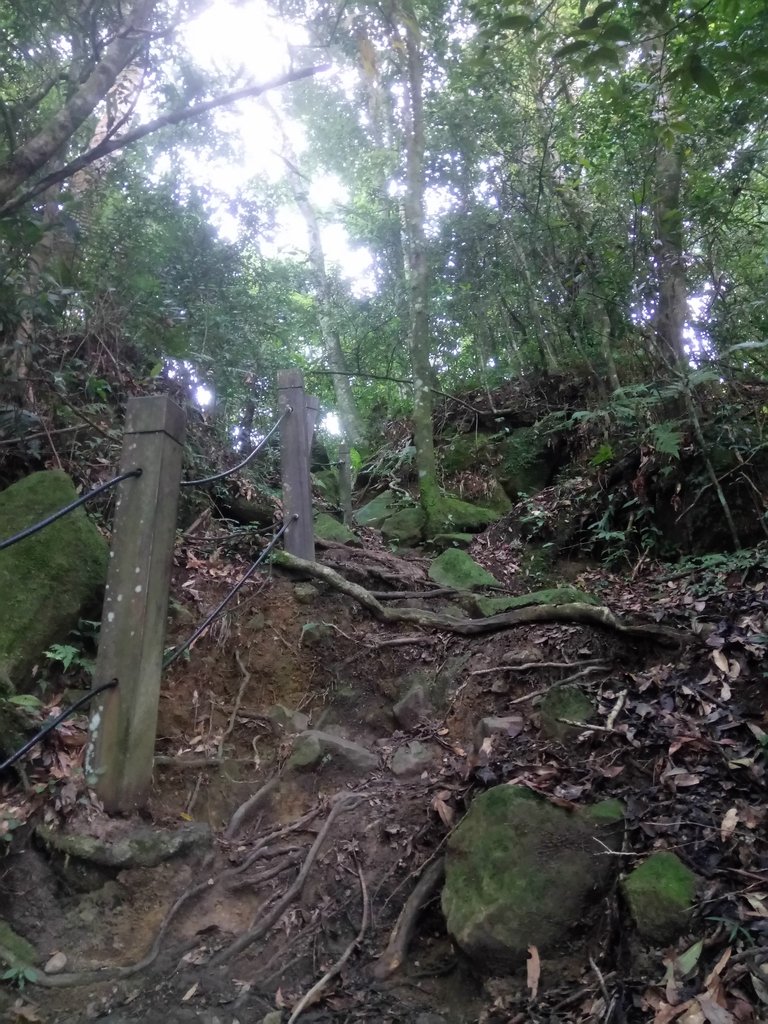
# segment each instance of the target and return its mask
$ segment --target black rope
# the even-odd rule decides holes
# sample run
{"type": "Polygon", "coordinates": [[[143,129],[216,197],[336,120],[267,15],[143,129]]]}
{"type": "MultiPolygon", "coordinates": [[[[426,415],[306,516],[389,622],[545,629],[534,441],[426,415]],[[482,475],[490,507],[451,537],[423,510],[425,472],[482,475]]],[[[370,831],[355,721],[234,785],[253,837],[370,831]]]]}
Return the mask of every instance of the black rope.
{"type": "Polygon", "coordinates": [[[26,538],[33,535],[110,488],[129,478],[138,477],[143,471],[139,468],[121,474],[91,491],[83,495],[75,501],[61,509],[34,525],[1,542],[0,547],[1,551],[26,538]]]}
{"type": "Polygon", "coordinates": [[[89,702],[101,692],[115,687],[119,684],[117,678],[94,688],[65,710],[53,720],[49,722],[18,750],[0,765],[0,772],[10,767],[35,746],[49,733],[81,707],[89,702]]]}
{"type": "Polygon", "coordinates": [[[278,428],[287,415],[293,410],[288,405],[271,429],[245,459],[238,464],[231,468],[209,477],[193,480],[182,481],[180,487],[198,487],[212,483],[222,479],[246,467],[265,445],[278,428]]]}
{"type": "Polygon", "coordinates": [[[269,544],[247,571],[241,579],[197,628],[187,641],[166,658],[163,664],[163,669],[167,668],[183,654],[205,631],[208,627],[219,615],[254,573],[259,566],[274,547],[277,542],[293,522],[299,519],[299,515],[294,513],[290,520],[285,523],[275,535],[269,544]]]}

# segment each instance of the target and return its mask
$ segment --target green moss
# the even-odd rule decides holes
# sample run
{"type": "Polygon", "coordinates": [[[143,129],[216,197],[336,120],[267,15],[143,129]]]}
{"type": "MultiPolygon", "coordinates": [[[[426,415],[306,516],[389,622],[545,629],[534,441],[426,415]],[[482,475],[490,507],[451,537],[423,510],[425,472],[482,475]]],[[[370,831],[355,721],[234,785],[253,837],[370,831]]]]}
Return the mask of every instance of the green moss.
{"type": "Polygon", "coordinates": [[[428,571],[429,577],[441,586],[454,588],[458,590],[471,590],[476,587],[498,585],[498,581],[464,551],[454,548],[445,551],[432,562],[428,571]]]}
{"type": "Polygon", "coordinates": [[[495,435],[481,433],[473,434],[456,435],[447,445],[441,448],[439,453],[444,474],[449,475],[474,468],[480,463],[486,463],[490,461],[490,454],[497,439],[495,435]]]}
{"type": "Polygon", "coordinates": [[[499,469],[499,478],[507,494],[515,500],[520,496],[535,494],[549,484],[552,462],[545,435],[539,432],[536,427],[524,427],[517,429],[504,440],[501,445],[502,460],[499,469]]]}
{"type": "MultiPolygon", "coordinates": [[[[23,682],[33,665],[53,642],[62,641],[76,624],[82,609],[95,603],[106,578],[107,550],[106,542],[81,507],[33,536],[0,553],[0,592],[6,596],[0,626],[0,674],[17,683],[23,682]]],[[[9,537],[73,501],[77,496],[71,480],[64,472],[51,471],[32,474],[0,494],[0,538],[9,537]]]]}
{"type": "Polygon", "coordinates": [[[499,519],[501,515],[501,511],[483,507],[465,502],[455,496],[443,494],[439,499],[433,515],[430,519],[431,532],[432,536],[443,533],[479,531],[499,519]]]}
{"type": "Polygon", "coordinates": [[[572,722],[586,723],[594,717],[595,710],[592,703],[579,687],[571,685],[552,686],[542,702],[540,708],[542,733],[550,738],[562,741],[578,732],[578,727],[565,724],[559,719],[565,719],[572,722]]]}
{"type": "Polygon", "coordinates": [[[380,528],[384,521],[397,510],[398,500],[392,491],[386,490],[374,498],[355,512],[354,517],[359,526],[366,527],[380,528]]]}
{"type": "Polygon", "coordinates": [[[312,479],[314,484],[322,494],[327,501],[333,504],[338,504],[340,499],[338,477],[336,471],[331,469],[324,469],[316,472],[312,474],[312,479]]]}
{"type": "Polygon", "coordinates": [[[495,598],[479,597],[475,598],[475,605],[482,616],[490,616],[514,609],[537,605],[559,605],[573,603],[598,604],[597,600],[592,596],[573,588],[566,587],[545,589],[514,597],[503,597],[495,598]]]}
{"type": "Polygon", "coordinates": [[[584,813],[598,824],[611,824],[623,822],[625,817],[625,809],[624,804],[620,800],[613,798],[609,798],[587,807],[584,813]]]}
{"type": "Polygon", "coordinates": [[[415,546],[420,543],[424,526],[426,522],[426,516],[422,508],[415,506],[409,508],[405,508],[386,519],[381,528],[383,536],[389,541],[405,546],[415,546]]]}
{"type": "Polygon", "coordinates": [[[359,545],[360,541],[349,528],[327,513],[320,513],[315,517],[314,524],[315,536],[324,541],[359,545]]]}
{"type": "Polygon", "coordinates": [[[38,959],[36,950],[27,940],[17,934],[4,920],[0,918],[0,947],[6,950],[19,962],[24,965],[33,966],[38,959]]]}
{"type": "Polygon", "coordinates": [[[439,550],[442,550],[451,547],[465,548],[474,540],[474,535],[469,533],[446,533],[432,537],[431,545],[439,550]]]}
{"type": "Polygon", "coordinates": [[[672,852],[661,851],[653,854],[631,872],[622,885],[639,932],[646,940],[661,943],[671,940],[685,928],[695,895],[697,877],[672,852]]]}
{"type": "Polygon", "coordinates": [[[442,903],[450,934],[471,957],[492,967],[521,965],[530,944],[545,953],[567,940],[570,930],[582,923],[589,906],[607,882],[611,868],[610,859],[595,857],[594,827],[580,815],[569,814],[520,787],[498,786],[474,799],[470,811],[449,840],[442,903]]]}

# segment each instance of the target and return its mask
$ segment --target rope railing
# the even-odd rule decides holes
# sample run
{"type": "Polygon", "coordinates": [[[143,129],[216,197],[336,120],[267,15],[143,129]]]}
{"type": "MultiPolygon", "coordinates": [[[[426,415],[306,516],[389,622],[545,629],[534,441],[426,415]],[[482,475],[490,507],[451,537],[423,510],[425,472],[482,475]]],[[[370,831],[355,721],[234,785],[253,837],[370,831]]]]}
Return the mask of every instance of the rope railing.
{"type": "Polygon", "coordinates": [[[277,430],[283,421],[291,412],[291,408],[287,407],[280,416],[270,430],[245,459],[233,467],[205,478],[182,481],[180,485],[182,488],[191,487],[200,487],[223,479],[246,467],[264,447],[277,430]]]}
{"type": "Polygon", "coordinates": [[[273,549],[278,541],[291,525],[299,516],[295,513],[278,531],[267,546],[242,577],[214,609],[203,621],[186,641],[172,652],[163,662],[163,669],[167,668],[177,660],[205,631],[219,616],[234,597],[251,577],[259,566],[273,549]]]}
{"type": "Polygon", "coordinates": [[[83,495],[75,501],[64,507],[37,523],[0,542],[0,551],[4,550],[21,541],[35,534],[119,483],[129,478],[141,476],[142,470],[138,468],[119,475],[83,495]]]}

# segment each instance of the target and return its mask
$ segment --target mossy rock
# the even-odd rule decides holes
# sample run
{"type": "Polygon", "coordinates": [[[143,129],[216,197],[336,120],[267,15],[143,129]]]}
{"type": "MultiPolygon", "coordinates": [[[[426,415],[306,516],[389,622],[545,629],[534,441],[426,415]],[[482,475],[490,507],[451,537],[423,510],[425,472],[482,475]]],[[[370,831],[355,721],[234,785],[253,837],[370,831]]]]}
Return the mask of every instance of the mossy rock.
{"type": "Polygon", "coordinates": [[[609,884],[614,867],[610,857],[596,856],[600,849],[597,839],[610,846],[610,837],[584,813],[570,813],[547,802],[523,787],[499,786],[480,795],[448,841],[445,884],[441,898],[448,929],[456,942],[474,961],[493,970],[518,969],[524,965],[529,945],[536,946],[541,953],[549,953],[569,943],[571,933],[583,924],[609,884]]]}
{"type": "Polygon", "coordinates": [[[432,562],[427,573],[431,579],[442,587],[448,587],[460,590],[471,590],[478,587],[498,585],[498,581],[486,570],[476,562],[464,551],[454,548],[445,551],[432,562]]]}
{"type": "Polygon", "coordinates": [[[314,529],[316,538],[327,542],[342,543],[360,546],[361,542],[349,528],[329,514],[325,513],[320,513],[315,516],[314,523],[314,529]]]}
{"type": "Polygon", "coordinates": [[[358,509],[354,514],[354,518],[359,526],[364,527],[380,528],[386,519],[396,512],[400,501],[392,491],[386,490],[358,509]]]}
{"type": "Polygon", "coordinates": [[[622,885],[636,926],[642,937],[649,941],[661,944],[672,940],[686,928],[694,899],[697,880],[696,875],[686,867],[674,853],[663,851],[653,854],[630,873],[622,885]]]}
{"type": "MultiPolygon", "coordinates": [[[[14,597],[5,601],[0,624],[0,675],[23,687],[33,666],[52,643],[63,640],[76,625],[82,611],[95,608],[105,582],[108,551],[106,542],[83,509],[79,508],[41,531],[0,553],[0,593],[14,597]]],[[[0,493],[0,540],[9,537],[75,500],[77,496],[73,483],[64,472],[47,471],[32,474],[0,493]]]]}
{"type": "Polygon", "coordinates": [[[571,685],[558,685],[551,688],[540,705],[541,729],[545,736],[561,741],[578,734],[578,726],[567,725],[562,719],[579,723],[587,723],[594,717],[595,711],[594,705],[578,686],[571,685]]]}
{"type": "Polygon", "coordinates": [[[497,475],[506,493],[513,501],[524,495],[531,495],[537,493],[549,484],[553,467],[552,455],[547,443],[546,436],[534,427],[523,427],[515,430],[500,444],[501,462],[497,471],[497,475]]]}
{"type": "Polygon", "coordinates": [[[492,458],[493,447],[498,441],[498,435],[482,433],[460,434],[452,438],[450,442],[442,447],[438,453],[444,474],[450,475],[474,468],[480,463],[488,463],[492,458]]]}
{"type": "Polygon", "coordinates": [[[16,933],[6,921],[0,918],[0,947],[5,950],[20,964],[32,967],[38,960],[37,952],[33,945],[16,933]]]}
{"type": "Polygon", "coordinates": [[[385,520],[381,528],[382,534],[386,540],[407,547],[417,546],[421,542],[423,530],[426,522],[426,517],[424,512],[418,505],[401,510],[385,520]]]}
{"type": "Polygon", "coordinates": [[[502,511],[472,504],[464,501],[452,495],[441,495],[437,506],[430,517],[430,530],[432,535],[455,532],[477,532],[497,521],[502,516],[502,511]]]}
{"type": "Polygon", "coordinates": [[[566,587],[545,589],[514,597],[501,597],[497,598],[479,597],[475,598],[474,603],[482,616],[490,616],[514,609],[538,605],[549,605],[556,606],[565,604],[576,603],[595,605],[599,603],[593,596],[573,588],[566,587]]]}

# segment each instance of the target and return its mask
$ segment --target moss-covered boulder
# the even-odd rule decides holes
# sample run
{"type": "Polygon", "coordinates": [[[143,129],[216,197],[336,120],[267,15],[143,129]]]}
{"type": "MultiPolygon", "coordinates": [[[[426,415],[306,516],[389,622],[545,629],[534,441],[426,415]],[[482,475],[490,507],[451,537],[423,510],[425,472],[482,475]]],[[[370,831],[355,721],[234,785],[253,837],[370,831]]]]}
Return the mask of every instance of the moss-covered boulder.
{"type": "Polygon", "coordinates": [[[432,547],[438,550],[444,550],[451,547],[466,548],[474,539],[475,535],[470,533],[448,533],[444,534],[439,534],[433,537],[430,542],[432,547]]]}
{"type": "Polygon", "coordinates": [[[387,541],[407,547],[417,546],[421,541],[423,530],[426,520],[425,512],[419,506],[413,506],[401,510],[385,520],[381,528],[382,535],[387,541]]]}
{"type": "Polygon", "coordinates": [[[535,427],[523,427],[515,430],[500,445],[501,461],[497,471],[498,477],[505,491],[511,499],[516,500],[521,496],[535,494],[549,484],[553,468],[553,460],[546,436],[535,427]]]}
{"type": "Polygon", "coordinates": [[[11,960],[16,964],[32,966],[38,961],[38,955],[33,945],[16,933],[6,921],[0,918],[0,961],[7,961],[11,960]],[[3,953],[11,955],[7,959],[3,953]]]}
{"type": "Polygon", "coordinates": [[[623,887],[634,921],[642,937],[649,941],[661,944],[670,941],[685,929],[694,900],[697,879],[695,874],[686,867],[674,853],[663,851],[653,854],[631,872],[624,882],[623,887]]]}
{"type": "Polygon", "coordinates": [[[386,490],[358,509],[354,514],[354,518],[359,526],[364,527],[380,528],[386,519],[397,511],[399,501],[396,495],[390,490],[386,490]]]}
{"type": "Polygon", "coordinates": [[[324,469],[312,474],[312,482],[326,500],[333,504],[338,504],[340,499],[338,476],[336,472],[332,469],[324,469]]]}
{"type": "Polygon", "coordinates": [[[611,880],[612,858],[598,856],[601,842],[611,845],[610,831],[585,812],[570,813],[547,802],[523,787],[499,786],[476,797],[467,815],[448,841],[442,905],[449,931],[458,945],[476,962],[497,971],[523,968],[530,945],[547,954],[568,943],[573,932],[585,923],[611,880]]]}
{"type": "Polygon", "coordinates": [[[351,530],[341,522],[327,513],[320,513],[315,516],[314,525],[315,535],[317,539],[328,542],[350,544],[359,546],[361,542],[351,530]]]}
{"type": "Polygon", "coordinates": [[[481,597],[476,597],[473,602],[482,616],[490,616],[514,609],[538,605],[550,605],[555,606],[573,603],[578,603],[594,605],[599,603],[596,598],[575,588],[565,587],[540,590],[517,596],[507,596],[495,598],[481,597]]]}
{"type": "Polygon", "coordinates": [[[455,436],[446,444],[441,447],[438,453],[444,474],[449,475],[462,472],[475,467],[480,463],[485,464],[494,461],[493,450],[499,439],[499,435],[494,435],[481,432],[466,434],[460,434],[455,436]]]}
{"type": "Polygon", "coordinates": [[[502,514],[502,510],[489,508],[466,502],[452,495],[445,494],[441,496],[440,500],[431,520],[431,531],[432,535],[455,532],[478,532],[498,520],[502,514]]]}
{"type": "MultiPolygon", "coordinates": [[[[28,673],[51,643],[63,640],[76,625],[82,610],[95,607],[105,582],[107,561],[107,543],[81,507],[32,536],[0,552],[0,591],[3,595],[3,614],[0,618],[0,675],[22,690],[28,685],[28,673]]],[[[4,539],[32,525],[76,499],[77,495],[71,479],[59,470],[32,474],[0,493],[0,539],[4,539]]]]}
{"type": "Polygon", "coordinates": [[[476,562],[464,551],[454,548],[445,551],[431,562],[428,572],[429,577],[442,587],[448,587],[460,590],[471,590],[478,587],[498,585],[498,581],[486,570],[476,562]]]}
{"type": "Polygon", "coordinates": [[[577,685],[554,685],[548,692],[540,706],[541,729],[545,736],[561,741],[579,733],[578,726],[566,723],[587,723],[594,717],[595,708],[592,702],[577,685]]]}

